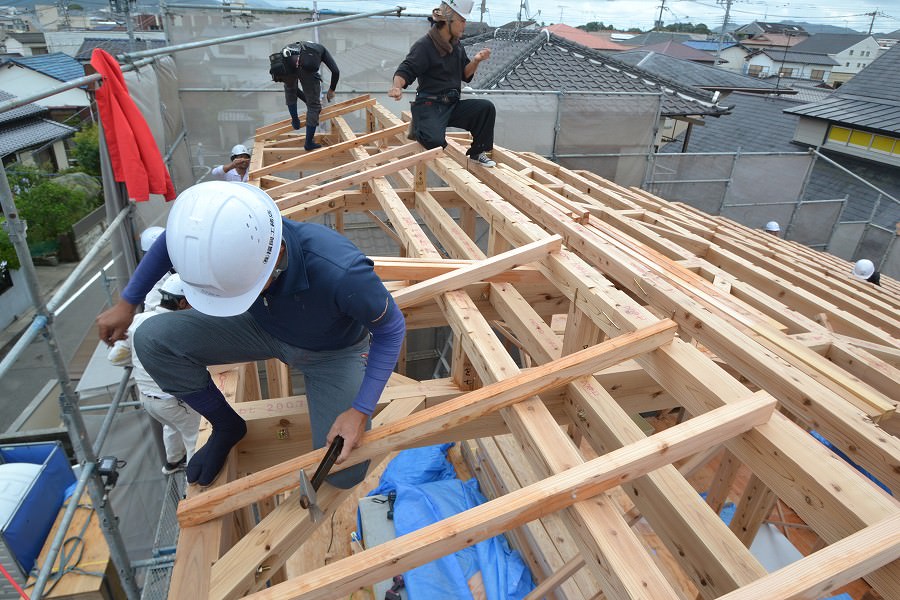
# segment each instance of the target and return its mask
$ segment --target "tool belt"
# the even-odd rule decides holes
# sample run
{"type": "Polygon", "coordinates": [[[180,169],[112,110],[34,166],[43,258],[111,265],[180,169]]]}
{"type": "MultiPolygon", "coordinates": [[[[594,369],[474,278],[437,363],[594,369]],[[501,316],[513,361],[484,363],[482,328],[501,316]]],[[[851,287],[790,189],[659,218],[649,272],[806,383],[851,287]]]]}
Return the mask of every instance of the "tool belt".
{"type": "Polygon", "coordinates": [[[459,101],[460,97],[460,91],[457,89],[451,89],[439,94],[433,94],[417,92],[416,97],[416,103],[431,102],[442,104],[453,104],[459,101]]]}

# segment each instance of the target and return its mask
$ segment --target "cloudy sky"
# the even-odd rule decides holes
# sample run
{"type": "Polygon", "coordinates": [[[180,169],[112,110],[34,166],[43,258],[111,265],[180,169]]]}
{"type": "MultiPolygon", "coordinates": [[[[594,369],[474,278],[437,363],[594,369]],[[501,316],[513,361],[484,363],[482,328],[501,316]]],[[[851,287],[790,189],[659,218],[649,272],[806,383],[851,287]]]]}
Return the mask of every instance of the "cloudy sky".
{"type": "MultiPolygon", "coordinates": [[[[900,29],[900,7],[894,0],[736,0],[732,4],[730,20],[742,24],[757,20],[780,21],[784,19],[851,28],[863,32],[867,31],[872,17],[864,13],[877,12],[873,32],[887,32],[900,29]]],[[[524,0],[532,16],[541,11],[536,19],[548,24],[561,22],[574,26],[594,21],[610,24],[621,30],[634,25],[644,30],[651,28],[660,11],[661,0],[524,0]]],[[[662,19],[665,24],[680,22],[705,23],[711,30],[721,27],[726,8],[714,0],[665,0],[662,19]]],[[[375,0],[318,0],[319,7],[346,10],[374,10],[382,6],[389,7],[399,4],[412,13],[425,13],[438,4],[440,0],[414,0],[392,3],[375,0]]],[[[496,26],[515,20],[522,0],[485,0],[487,9],[484,19],[491,25],[496,26]]],[[[475,0],[476,7],[470,20],[478,20],[480,0],[475,0]]],[[[301,3],[307,5],[311,0],[301,3]]]]}

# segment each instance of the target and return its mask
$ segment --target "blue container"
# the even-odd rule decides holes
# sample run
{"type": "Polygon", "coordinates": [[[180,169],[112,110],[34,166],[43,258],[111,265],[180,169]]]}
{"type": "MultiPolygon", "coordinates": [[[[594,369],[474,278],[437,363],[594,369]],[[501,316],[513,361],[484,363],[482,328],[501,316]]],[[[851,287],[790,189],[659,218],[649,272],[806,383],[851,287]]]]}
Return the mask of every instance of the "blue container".
{"type": "MultiPolygon", "coordinates": [[[[63,503],[66,491],[76,480],[62,446],[58,441],[45,443],[19,444],[0,446],[0,465],[15,463],[27,463],[38,467],[27,471],[33,472],[33,477],[20,491],[18,504],[5,521],[0,523],[0,561],[11,575],[24,582],[38,557],[63,503]]],[[[0,584],[9,584],[0,577],[0,584]]]]}

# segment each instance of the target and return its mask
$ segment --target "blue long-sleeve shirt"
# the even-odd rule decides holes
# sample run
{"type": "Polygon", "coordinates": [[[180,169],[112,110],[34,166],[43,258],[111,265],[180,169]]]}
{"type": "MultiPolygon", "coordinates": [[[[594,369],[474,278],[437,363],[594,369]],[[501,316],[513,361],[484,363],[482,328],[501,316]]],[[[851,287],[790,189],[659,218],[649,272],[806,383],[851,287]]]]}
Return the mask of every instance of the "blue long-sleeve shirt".
{"type": "MultiPolygon", "coordinates": [[[[366,414],[372,413],[397,360],[405,333],[405,322],[401,312],[374,271],[372,261],[345,237],[321,225],[283,220],[283,237],[288,258],[288,267],[251,306],[249,312],[267,333],[293,346],[313,351],[336,350],[352,345],[371,332],[372,340],[364,378],[352,407],[366,414]]],[[[172,265],[163,233],[144,257],[122,294],[122,298],[132,304],[139,304],[153,285],[172,265]]]]}

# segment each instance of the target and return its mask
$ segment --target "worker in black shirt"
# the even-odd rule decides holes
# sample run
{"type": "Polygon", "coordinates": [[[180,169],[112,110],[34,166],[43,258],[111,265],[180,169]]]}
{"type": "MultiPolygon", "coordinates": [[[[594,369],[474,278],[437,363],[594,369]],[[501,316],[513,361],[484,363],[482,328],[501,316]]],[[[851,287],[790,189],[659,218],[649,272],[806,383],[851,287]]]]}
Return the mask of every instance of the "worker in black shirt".
{"type": "Polygon", "coordinates": [[[284,48],[283,53],[286,60],[290,63],[290,67],[282,80],[287,107],[292,119],[293,129],[301,129],[297,111],[297,98],[306,103],[306,136],[304,148],[308,151],[320,148],[320,144],[315,143],[314,136],[319,123],[319,115],[321,111],[321,86],[322,78],[319,72],[320,65],[324,63],[331,73],[329,88],[326,95],[328,102],[333,99],[340,74],[338,66],[326,48],[318,43],[309,41],[294,43],[284,48]]]}
{"type": "Polygon", "coordinates": [[[402,90],[418,78],[417,97],[412,104],[412,132],[417,140],[428,149],[439,146],[446,147],[445,131],[448,126],[469,130],[474,138],[467,155],[473,160],[486,167],[496,166],[488,153],[493,149],[493,136],[496,111],[493,103],[484,99],[460,99],[461,81],[471,82],[479,63],[490,58],[491,51],[487,47],[481,50],[470,60],[459,40],[465,30],[466,18],[473,8],[473,0],[444,0],[428,19],[431,24],[429,32],[414,43],[393,76],[393,84],[387,95],[396,100],[401,98],[402,90]]]}

